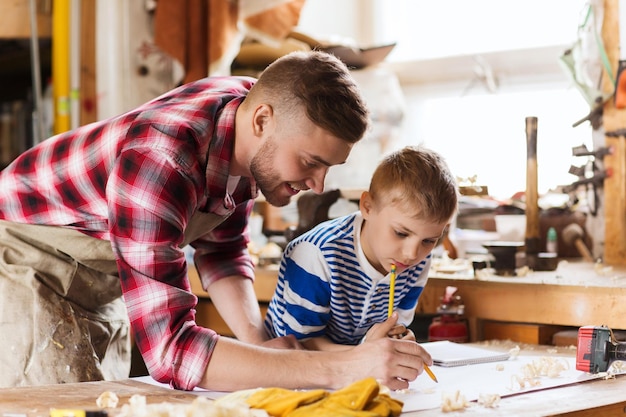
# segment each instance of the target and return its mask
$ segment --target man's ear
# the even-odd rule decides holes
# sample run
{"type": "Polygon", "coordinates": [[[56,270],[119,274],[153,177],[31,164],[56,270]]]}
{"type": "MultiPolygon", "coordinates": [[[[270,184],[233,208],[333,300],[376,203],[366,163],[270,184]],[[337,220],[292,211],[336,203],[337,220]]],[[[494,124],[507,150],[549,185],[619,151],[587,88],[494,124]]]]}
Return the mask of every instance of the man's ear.
{"type": "Polygon", "coordinates": [[[255,109],[253,119],[253,129],[255,136],[261,137],[267,134],[269,129],[273,128],[274,118],[273,109],[271,105],[265,104],[261,104],[255,109]]]}

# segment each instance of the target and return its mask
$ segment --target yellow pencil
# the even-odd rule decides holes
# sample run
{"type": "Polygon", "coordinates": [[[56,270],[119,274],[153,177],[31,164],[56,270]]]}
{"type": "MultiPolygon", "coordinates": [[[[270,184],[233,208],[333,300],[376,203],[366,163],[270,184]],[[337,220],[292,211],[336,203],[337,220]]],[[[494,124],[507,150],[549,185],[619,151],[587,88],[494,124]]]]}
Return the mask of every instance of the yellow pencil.
{"type": "Polygon", "coordinates": [[[424,370],[434,382],[438,383],[438,381],[436,377],[430,368],[425,364],[424,365],[424,370]]]}
{"type": "Polygon", "coordinates": [[[395,264],[391,264],[390,277],[390,290],[389,294],[388,313],[388,317],[392,316],[394,305],[395,286],[396,270],[396,266],[395,264]]]}
{"type": "MultiPolygon", "coordinates": [[[[389,296],[388,313],[388,317],[392,316],[394,306],[395,288],[396,268],[396,264],[391,264],[390,277],[390,289],[389,296]]],[[[424,370],[429,376],[433,381],[439,383],[436,377],[430,368],[424,363],[424,370]]]]}

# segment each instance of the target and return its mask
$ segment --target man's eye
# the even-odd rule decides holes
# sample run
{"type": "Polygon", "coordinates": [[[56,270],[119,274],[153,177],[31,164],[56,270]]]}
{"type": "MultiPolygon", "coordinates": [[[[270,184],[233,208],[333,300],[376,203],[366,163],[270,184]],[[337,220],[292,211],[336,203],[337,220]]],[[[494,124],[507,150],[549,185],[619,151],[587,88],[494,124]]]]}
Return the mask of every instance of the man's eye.
{"type": "Polygon", "coordinates": [[[405,238],[409,235],[408,234],[403,232],[397,231],[395,231],[396,236],[403,238],[405,238]]]}

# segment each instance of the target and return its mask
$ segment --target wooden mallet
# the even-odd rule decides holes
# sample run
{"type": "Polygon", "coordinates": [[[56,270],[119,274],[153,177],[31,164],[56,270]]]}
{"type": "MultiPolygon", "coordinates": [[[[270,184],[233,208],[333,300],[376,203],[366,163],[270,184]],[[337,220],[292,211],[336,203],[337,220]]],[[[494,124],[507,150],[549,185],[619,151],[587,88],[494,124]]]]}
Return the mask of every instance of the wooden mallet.
{"type": "Polygon", "coordinates": [[[593,263],[595,261],[591,253],[585,244],[583,240],[584,232],[581,226],[576,223],[571,223],[562,230],[562,234],[563,240],[566,244],[575,246],[580,255],[582,256],[585,261],[593,263]]]}

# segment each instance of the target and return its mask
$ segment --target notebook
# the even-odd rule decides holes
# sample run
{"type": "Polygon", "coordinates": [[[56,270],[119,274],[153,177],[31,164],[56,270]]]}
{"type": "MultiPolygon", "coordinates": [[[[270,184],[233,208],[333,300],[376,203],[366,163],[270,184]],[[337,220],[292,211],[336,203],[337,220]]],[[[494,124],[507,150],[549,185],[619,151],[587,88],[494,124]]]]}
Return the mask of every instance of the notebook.
{"type": "Polygon", "coordinates": [[[450,367],[509,360],[510,352],[502,352],[494,351],[475,346],[447,341],[437,341],[433,342],[421,343],[421,345],[431,355],[434,365],[445,367],[450,367]]]}

